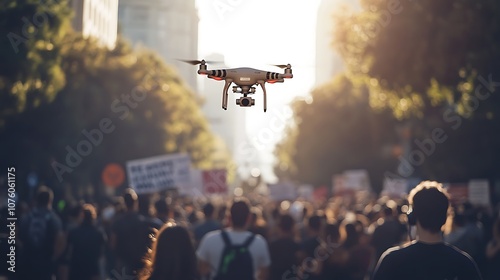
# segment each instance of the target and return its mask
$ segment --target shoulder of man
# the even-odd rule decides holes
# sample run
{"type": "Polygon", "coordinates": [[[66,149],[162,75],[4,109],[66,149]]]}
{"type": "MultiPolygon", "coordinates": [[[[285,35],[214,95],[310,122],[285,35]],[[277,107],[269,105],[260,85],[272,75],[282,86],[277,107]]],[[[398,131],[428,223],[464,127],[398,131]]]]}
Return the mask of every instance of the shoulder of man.
{"type": "Polygon", "coordinates": [[[216,239],[220,239],[221,237],[222,230],[216,230],[211,232],[210,232],[204,235],[204,237],[202,239],[200,244],[202,243],[211,242],[215,240],[216,239]]]}

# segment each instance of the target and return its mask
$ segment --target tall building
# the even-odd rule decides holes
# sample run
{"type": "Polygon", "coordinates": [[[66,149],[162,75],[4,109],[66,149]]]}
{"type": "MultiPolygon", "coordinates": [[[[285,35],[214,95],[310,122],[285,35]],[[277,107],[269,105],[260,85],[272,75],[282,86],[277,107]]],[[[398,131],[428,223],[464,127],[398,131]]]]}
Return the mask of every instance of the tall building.
{"type": "Polygon", "coordinates": [[[354,10],[360,7],[357,0],[322,0],[318,9],[316,35],[316,77],[315,84],[320,85],[325,83],[332,79],[337,74],[341,72],[344,68],[343,62],[341,57],[335,50],[333,45],[334,31],[334,13],[336,9],[339,9],[345,6],[354,10]]]}
{"type": "Polygon", "coordinates": [[[70,4],[74,11],[73,28],[77,31],[82,33],[84,37],[92,37],[97,39],[100,44],[109,48],[110,49],[114,48],[116,42],[117,36],[118,8],[118,0],[71,0],[70,4]]]}
{"type": "MultiPolygon", "coordinates": [[[[246,125],[246,117],[245,108],[241,108],[236,105],[234,94],[229,90],[228,110],[222,110],[222,95],[224,83],[209,79],[204,76],[200,86],[200,94],[204,101],[202,109],[206,117],[210,124],[212,131],[224,141],[234,160],[238,165],[242,164],[243,159],[239,150],[240,144],[247,140],[246,125]]],[[[207,60],[216,61],[224,61],[224,56],[220,54],[212,54],[206,57],[207,60]]],[[[213,66],[209,65],[209,69],[213,66]]]]}
{"type": "Polygon", "coordinates": [[[119,25],[119,31],[122,36],[128,39],[134,44],[141,44],[155,51],[161,55],[166,62],[176,67],[179,74],[194,91],[197,92],[197,68],[179,61],[176,59],[196,59],[198,55],[198,26],[199,18],[195,4],[195,0],[149,0],[145,1],[137,0],[120,0],[118,13],[119,25]]]}

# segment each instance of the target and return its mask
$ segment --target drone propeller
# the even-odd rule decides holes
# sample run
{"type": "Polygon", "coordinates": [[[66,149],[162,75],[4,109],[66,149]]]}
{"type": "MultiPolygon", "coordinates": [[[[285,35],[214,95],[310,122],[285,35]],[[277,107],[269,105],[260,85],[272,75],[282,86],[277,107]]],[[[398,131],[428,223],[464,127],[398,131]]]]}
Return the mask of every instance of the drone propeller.
{"type": "Polygon", "coordinates": [[[211,64],[220,63],[220,61],[210,61],[200,60],[202,61],[198,60],[188,60],[178,59],[178,60],[192,65],[205,64],[211,64]]]}
{"type": "Polygon", "coordinates": [[[283,64],[279,64],[275,65],[277,64],[272,64],[272,66],[275,66],[283,69],[286,68],[291,68],[291,65],[289,64],[285,64],[287,65],[283,64]]]}

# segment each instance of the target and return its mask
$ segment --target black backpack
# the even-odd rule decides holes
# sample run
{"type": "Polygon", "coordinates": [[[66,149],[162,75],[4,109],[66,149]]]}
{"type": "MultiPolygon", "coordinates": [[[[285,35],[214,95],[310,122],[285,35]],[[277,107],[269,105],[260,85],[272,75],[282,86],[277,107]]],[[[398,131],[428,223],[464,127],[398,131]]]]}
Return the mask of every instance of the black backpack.
{"type": "Polygon", "coordinates": [[[56,233],[54,227],[53,222],[53,217],[51,212],[41,211],[35,210],[28,215],[24,225],[25,235],[26,239],[25,247],[30,255],[36,255],[43,254],[49,256],[52,254],[52,250],[56,233]]]}
{"type": "Polygon", "coordinates": [[[253,262],[251,254],[248,248],[254,239],[255,238],[255,234],[250,235],[242,245],[234,245],[232,244],[226,231],[221,231],[221,235],[225,245],[220,261],[217,275],[213,280],[254,280],[254,275],[253,262]]]}

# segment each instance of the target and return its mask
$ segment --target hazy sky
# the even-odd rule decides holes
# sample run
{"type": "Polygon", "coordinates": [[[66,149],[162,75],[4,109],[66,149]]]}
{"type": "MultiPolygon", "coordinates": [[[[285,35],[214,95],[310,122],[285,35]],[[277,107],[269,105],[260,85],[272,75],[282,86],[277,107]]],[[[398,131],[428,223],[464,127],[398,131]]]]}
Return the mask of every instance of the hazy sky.
{"type": "Polygon", "coordinates": [[[255,106],[248,108],[240,108],[235,106],[229,109],[247,110],[247,131],[251,140],[260,150],[262,172],[266,180],[273,180],[272,171],[274,144],[282,138],[282,129],[286,120],[288,105],[295,97],[307,95],[313,86],[314,80],[315,41],[316,16],[319,0],[215,0],[196,0],[200,19],[199,30],[199,54],[201,58],[213,52],[224,54],[226,63],[230,67],[250,67],[279,72],[284,71],[267,64],[292,64],[294,78],[286,81],[281,84],[266,84],[268,95],[268,111],[264,114],[262,102],[262,91],[258,87],[257,92],[253,97],[257,100],[255,106]]]}

